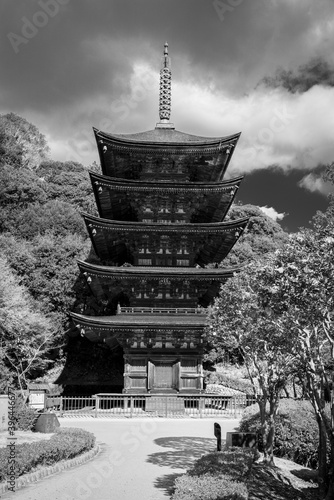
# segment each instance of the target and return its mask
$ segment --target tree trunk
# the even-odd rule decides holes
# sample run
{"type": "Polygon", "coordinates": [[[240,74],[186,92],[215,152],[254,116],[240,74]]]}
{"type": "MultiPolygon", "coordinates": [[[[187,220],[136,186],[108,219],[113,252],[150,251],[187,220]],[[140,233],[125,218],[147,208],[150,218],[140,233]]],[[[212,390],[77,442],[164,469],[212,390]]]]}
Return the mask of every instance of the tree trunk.
{"type": "Polygon", "coordinates": [[[266,405],[267,401],[265,397],[258,401],[260,411],[261,425],[261,431],[263,443],[264,463],[270,465],[274,465],[273,450],[273,444],[275,429],[274,420],[270,411],[269,422],[266,413],[266,405]]]}
{"type": "Polygon", "coordinates": [[[265,463],[272,466],[274,465],[274,457],[273,450],[274,446],[275,428],[275,419],[278,407],[279,400],[278,395],[275,397],[271,396],[270,400],[269,413],[269,421],[267,425],[267,433],[266,442],[264,446],[265,450],[264,459],[265,463]]]}
{"type": "MultiPolygon", "coordinates": [[[[327,435],[326,431],[325,426],[319,414],[316,414],[316,418],[318,426],[319,432],[319,438],[318,459],[319,463],[318,468],[318,480],[320,497],[325,498],[327,487],[328,477],[326,449],[327,451],[327,435]]],[[[331,497],[332,500],[334,499],[334,497],[331,497]]]]}
{"type": "Polygon", "coordinates": [[[332,433],[332,436],[330,440],[330,449],[331,447],[330,454],[330,463],[328,469],[328,473],[329,483],[327,493],[325,500],[333,500],[334,498],[334,437],[332,433]]]}
{"type": "Polygon", "coordinates": [[[267,430],[266,441],[264,444],[264,462],[270,466],[274,466],[275,465],[274,461],[273,448],[275,431],[275,427],[274,422],[270,419],[268,424],[267,425],[267,430]]]}

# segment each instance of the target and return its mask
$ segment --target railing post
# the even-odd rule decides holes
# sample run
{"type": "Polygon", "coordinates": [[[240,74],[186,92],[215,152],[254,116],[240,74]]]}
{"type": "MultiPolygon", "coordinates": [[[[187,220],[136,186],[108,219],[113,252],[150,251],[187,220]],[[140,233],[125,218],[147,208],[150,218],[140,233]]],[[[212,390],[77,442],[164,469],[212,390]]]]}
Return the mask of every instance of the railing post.
{"type": "Polygon", "coordinates": [[[203,418],[203,409],[204,403],[205,401],[203,397],[200,397],[199,400],[199,410],[200,418],[203,418]]]}
{"type": "Polygon", "coordinates": [[[95,395],[95,417],[96,419],[98,415],[99,405],[100,400],[98,395],[95,395]]]}
{"type": "Polygon", "coordinates": [[[64,397],[60,396],[60,417],[64,416],[63,415],[63,398],[64,397]]]}
{"type": "Polygon", "coordinates": [[[130,396],[130,418],[134,417],[133,416],[133,410],[134,396],[130,396]]]}
{"type": "Polygon", "coordinates": [[[236,396],[234,396],[234,417],[237,418],[237,409],[236,400],[236,396]]]}

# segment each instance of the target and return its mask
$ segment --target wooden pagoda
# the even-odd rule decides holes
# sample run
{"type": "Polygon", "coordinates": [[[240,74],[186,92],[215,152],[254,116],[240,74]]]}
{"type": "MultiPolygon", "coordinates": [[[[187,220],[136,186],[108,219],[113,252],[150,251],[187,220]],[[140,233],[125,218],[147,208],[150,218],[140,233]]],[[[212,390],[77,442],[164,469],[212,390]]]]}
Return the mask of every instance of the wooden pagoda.
{"type": "Polygon", "coordinates": [[[120,344],[124,353],[124,393],[157,393],[200,392],[203,388],[202,361],[204,348],[202,337],[206,319],[205,309],[219,292],[220,286],[235,270],[218,267],[242,233],[247,223],[247,219],[223,222],[243,178],[224,180],[224,176],[240,134],[225,137],[207,138],[178,132],[170,122],[171,74],[167,43],[165,46],[160,83],[159,121],[154,130],[133,134],[110,134],[94,129],[103,174],[90,173],[99,217],[83,214],[87,229],[100,265],[79,261],[79,267],[92,293],[103,306],[103,316],[70,313],[79,332],[93,342],[103,342],[112,348],[120,344]]]}

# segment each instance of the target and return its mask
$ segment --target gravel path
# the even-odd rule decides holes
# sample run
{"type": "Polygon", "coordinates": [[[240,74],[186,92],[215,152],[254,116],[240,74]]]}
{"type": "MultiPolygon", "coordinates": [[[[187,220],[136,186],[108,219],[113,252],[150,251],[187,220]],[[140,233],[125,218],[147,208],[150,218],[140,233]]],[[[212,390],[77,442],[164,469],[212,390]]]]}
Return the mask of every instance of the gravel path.
{"type": "MultiPolygon", "coordinates": [[[[94,459],[80,466],[52,476],[15,492],[3,494],[2,499],[29,500],[164,500],[170,497],[170,490],[175,478],[186,471],[193,461],[205,453],[215,449],[216,443],[213,434],[214,419],[197,420],[187,419],[109,419],[61,418],[61,427],[80,427],[94,433],[101,446],[101,453],[94,459]]],[[[238,425],[238,420],[216,419],[221,425],[223,439],[226,432],[234,429],[238,425]]]]}

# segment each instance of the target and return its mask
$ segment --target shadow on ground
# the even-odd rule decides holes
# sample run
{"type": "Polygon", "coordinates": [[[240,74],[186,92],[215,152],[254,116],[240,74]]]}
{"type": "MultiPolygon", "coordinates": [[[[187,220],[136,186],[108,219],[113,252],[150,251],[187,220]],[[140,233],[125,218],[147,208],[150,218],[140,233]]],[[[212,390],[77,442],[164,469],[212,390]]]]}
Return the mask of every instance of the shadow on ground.
{"type": "Polygon", "coordinates": [[[293,487],[289,480],[283,476],[274,468],[266,467],[260,464],[253,466],[252,480],[248,483],[249,495],[249,500],[285,500],[289,499],[294,500],[315,500],[318,498],[317,493],[317,489],[313,488],[302,488],[299,490],[293,487]]]}
{"type": "MultiPolygon", "coordinates": [[[[204,454],[215,451],[216,449],[216,440],[209,438],[202,438],[187,436],[183,437],[169,437],[154,439],[154,443],[162,448],[167,448],[167,450],[154,453],[148,456],[147,462],[156,465],[173,469],[181,469],[186,470],[190,468],[194,462],[204,454]]],[[[313,488],[303,488],[296,490],[287,478],[281,475],[279,469],[266,467],[261,464],[254,465],[250,481],[248,482],[249,496],[249,500],[316,500],[317,496],[317,490],[313,488]]],[[[179,471],[161,476],[156,479],[154,486],[159,489],[164,491],[166,497],[170,497],[173,492],[175,479],[183,474],[179,471]]]]}
{"type": "MultiPolygon", "coordinates": [[[[193,462],[206,453],[212,452],[216,450],[216,439],[206,438],[201,438],[189,436],[183,437],[173,437],[159,438],[153,441],[154,443],[163,448],[172,448],[168,450],[154,453],[148,456],[147,461],[149,463],[163,467],[168,467],[174,469],[188,469],[192,466],[193,462]]],[[[174,480],[183,473],[176,473],[162,476],[155,481],[155,488],[166,490],[166,496],[169,496],[173,492],[174,480]]]]}
{"type": "Polygon", "coordinates": [[[174,486],[175,480],[179,477],[183,475],[182,473],[174,473],[176,474],[171,474],[165,475],[160,477],[155,480],[154,485],[157,489],[164,490],[165,494],[166,497],[170,497],[174,491],[174,486]]]}

